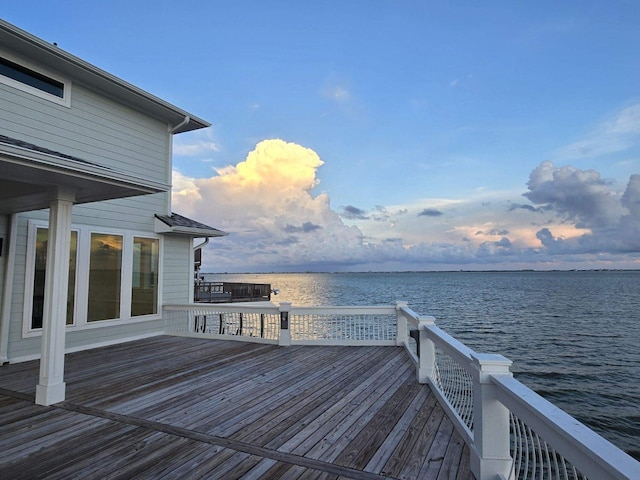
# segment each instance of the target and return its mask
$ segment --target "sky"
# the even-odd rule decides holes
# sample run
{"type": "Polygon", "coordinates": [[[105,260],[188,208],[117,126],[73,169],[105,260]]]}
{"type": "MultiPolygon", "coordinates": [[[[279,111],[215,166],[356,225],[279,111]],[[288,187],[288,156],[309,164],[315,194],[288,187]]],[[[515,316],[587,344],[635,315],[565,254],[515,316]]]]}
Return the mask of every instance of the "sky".
{"type": "Polygon", "coordinates": [[[528,1],[331,0],[137,1],[26,0],[0,3],[1,18],[212,123],[210,128],[174,136],[172,211],[228,232],[229,236],[212,239],[203,252],[203,272],[373,271],[640,268],[640,2],[634,0],[528,1]]]}

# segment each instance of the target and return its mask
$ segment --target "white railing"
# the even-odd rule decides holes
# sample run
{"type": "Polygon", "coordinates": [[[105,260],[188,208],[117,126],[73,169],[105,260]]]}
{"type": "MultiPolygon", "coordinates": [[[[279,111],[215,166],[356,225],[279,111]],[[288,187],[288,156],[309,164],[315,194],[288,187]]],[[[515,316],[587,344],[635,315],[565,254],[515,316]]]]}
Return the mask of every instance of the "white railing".
{"type": "Polygon", "coordinates": [[[478,480],[495,479],[640,479],[640,463],[588,428],[513,378],[510,371],[511,361],[500,355],[482,354],[475,352],[436,326],[434,317],[417,315],[402,301],[393,306],[367,307],[293,307],[290,303],[272,304],[206,304],[168,305],[164,306],[165,334],[230,339],[285,345],[300,344],[331,345],[396,345],[405,347],[415,364],[417,380],[429,385],[456,428],[471,449],[471,470],[478,480]]]}
{"type": "Polygon", "coordinates": [[[418,381],[429,384],[459,432],[471,447],[471,470],[478,480],[500,478],[511,479],[640,479],[640,463],[514,378],[510,371],[511,361],[500,355],[478,354],[437,327],[432,317],[419,316],[405,306],[399,306],[399,342],[403,342],[416,364],[418,381]],[[415,343],[410,340],[411,335],[418,339],[415,343]]]}
{"type": "Polygon", "coordinates": [[[169,305],[164,306],[165,333],[176,335],[232,339],[285,345],[296,344],[323,345],[376,345],[383,346],[396,345],[397,317],[396,306],[348,307],[293,307],[288,303],[282,303],[278,306],[272,305],[258,305],[249,303],[235,304],[199,304],[169,305]]]}
{"type": "Polygon", "coordinates": [[[173,335],[212,338],[219,338],[278,344],[280,331],[281,312],[278,306],[258,305],[248,303],[229,305],[196,303],[185,305],[164,305],[163,314],[165,322],[165,333],[173,335]]]}
{"type": "Polygon", "coordinates": [[[395,306],[367,307],[320,307],[291,307],[290,316],[290,331],[292,343],[300,344],[361,345],[396,345],[397,318],[395,306]]]}

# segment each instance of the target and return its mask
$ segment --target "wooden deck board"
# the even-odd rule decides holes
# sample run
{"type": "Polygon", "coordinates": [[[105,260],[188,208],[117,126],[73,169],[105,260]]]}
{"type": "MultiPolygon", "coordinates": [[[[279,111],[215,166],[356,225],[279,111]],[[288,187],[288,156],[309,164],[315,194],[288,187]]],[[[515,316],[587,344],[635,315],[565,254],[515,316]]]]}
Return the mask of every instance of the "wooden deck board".
{"type": "Polygon", "coordinates": [[[117,478],[318,479],[443,478],[464,480],[473,478],[469,470],[469,451],[427,387],[416,384],[415,370],[403,349],[391,347],[279,347],[271,345],[163,336],[66,355],[67,401],[49,408],[32,404],[38,377],[38,361],[0,367],[0,478],[117,478]]]}

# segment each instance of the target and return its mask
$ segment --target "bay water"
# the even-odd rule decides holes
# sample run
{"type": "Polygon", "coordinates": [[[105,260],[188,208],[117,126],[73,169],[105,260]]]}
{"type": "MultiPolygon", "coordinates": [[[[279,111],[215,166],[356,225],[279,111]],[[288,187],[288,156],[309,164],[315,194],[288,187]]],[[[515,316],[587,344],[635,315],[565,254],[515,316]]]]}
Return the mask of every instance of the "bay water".
{"type": "Polygon", "coordinates": [[[404,300],[417,314],[435,316],[437,325],[478,353],[499,353],[513,361],[512,371],[517,379],[636,458],[640,460],[640,271],[565,271],[469,272],[461,272],[226,274],[205,274],[205,280],[270,284],[279,293],[271,297],[274,303],[286,301],[298,306],[323,305],[387,305],[404,300]]]}

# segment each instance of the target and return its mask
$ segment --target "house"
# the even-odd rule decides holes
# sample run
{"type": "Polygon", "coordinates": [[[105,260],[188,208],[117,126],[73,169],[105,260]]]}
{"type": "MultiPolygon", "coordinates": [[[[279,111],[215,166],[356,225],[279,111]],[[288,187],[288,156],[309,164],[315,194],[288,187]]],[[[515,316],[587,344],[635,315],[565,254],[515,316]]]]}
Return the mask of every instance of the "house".
{"type": "Polygon", "coordinates": [[[160,334],[163,330],[162,307],[164,303],[191,303],[193,296],[194,239],[226,235],[220,231],[171,212],[172,136],[207,127],[211,124],[108,73],[0,19],[0,364],[40,358],[40,376],[36,390],[36,403],[48,405],[65,399],[64,352],[77,351],[160,334]]]}

